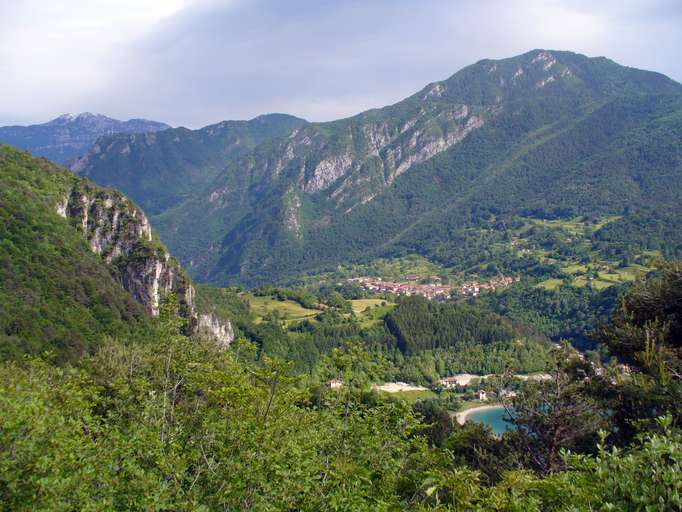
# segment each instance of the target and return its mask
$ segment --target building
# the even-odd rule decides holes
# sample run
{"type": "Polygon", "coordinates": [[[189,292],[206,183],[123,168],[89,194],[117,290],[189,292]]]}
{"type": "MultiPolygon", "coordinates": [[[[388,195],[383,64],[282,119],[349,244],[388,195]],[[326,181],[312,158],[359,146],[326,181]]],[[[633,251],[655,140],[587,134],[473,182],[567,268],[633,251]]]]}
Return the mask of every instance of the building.
{"type": "Polygon", "coordinates": [[[329,384],[330,388],[335,389],[333,388],[338,388],[342,387],[343,383],[344,382],[340,379],[334,379],[329,382],[329,384]]]}
{"type": "Polygon", "coordinates": [[[439,383],[442,387],[446,389],[450,389],[455,388],[458,384],[458,378],[456,377],[448,377],[440,379],[439,383]]]}
{"type": "Polygon", "coordinates": [[[407,296],[421,296],[431,300],[447,300],[450,296],[452,292],[452,287],[444,285],[428,284],[417,284],[416,280],[419,276],[407,276],[409,282],[399,282],[383,281],[379,278],[363,277],[350,279],[349,281],[357,283],[369,290],[376,293],[388,293],[407,296]]]}
{"type": "Polygon", "coordinates": [[[467,282],[462,285],[460,292],[463,295],[468,296],[472,296],[474,297],[478,295],[480,289],[478,283],[474,282],[467,282]]]}
{"type": "Polygon", "coordinates": [[[476,398],[481,401],[486,401],[488,400],[487,393],[485,390],[481,390],[479,389],[476,393],[476,398]]]}

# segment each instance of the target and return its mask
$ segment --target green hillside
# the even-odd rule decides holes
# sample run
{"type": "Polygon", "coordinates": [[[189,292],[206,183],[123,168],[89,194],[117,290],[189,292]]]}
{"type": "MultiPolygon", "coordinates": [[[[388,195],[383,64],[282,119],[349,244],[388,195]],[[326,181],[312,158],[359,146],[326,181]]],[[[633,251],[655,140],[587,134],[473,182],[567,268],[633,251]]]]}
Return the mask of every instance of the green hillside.
{"type": "Polygon", "coordinates": [[[80,232],[57,213],[56,206],[67,193],[76,177],[66,170],[58,167],[43,159],[36,159],[27,154],[6,146],[0,146],[0,359],[14,358],[23,353],[36,353],[46,350],[52,351],[61,359],[74,359],[98,345],[105,336],[137,337],[150,323],[142,307],[117,281],[98,255],[93,253],[80,232]]]}
{"type": "MultiPolygon", "coordinates": [[[[535,50],[510,59],[480,61],[394,105],[328,123],[280,123],[280,137],[253,139],[247,151],[235,150],[229,137],[214,145],[201,143],[202,161],[195,164],[196,152],[168,131],[130,146],[119,136],[116,143],[104,141],[80,164],[79,170],[99,182],[117,186],[149,210],[160,235],[196,279],[217,284],[282,282],[300,275],[332,270],[339,264],[367,263],[377,258],[418,255],[453,272],[467,272],[492,259],[500,273],[528,266],[517,253],[496,250],[513,236],[520,217],[538,221],[582,217],[595,222],[616,218],[592,239],[591,256],[596,260],[630,257],[665,246],[669,257],[682,251],[682,237],[676,227],[682,201],[682,86],[660,74],[621,66],[605,58],[591,58],[568,52],[535,50]]],[[[205,139],[208,129],[183,132],[188,140],[205,139]]]]}
{"type": "Polygon", "coordinates": [[[231,159],[239,158],[266,140],[284,135],[306,122],[293,116],[277,114],[258,116],[250,121],[225,121],[196,131],[180,127],[156,133],[136,134],[118,134],[99,138],[95,150],[75,163],[73,169],[101,185],[114,187],[126,193],[150,215],[161,213],[204,189],[231,159]]]}

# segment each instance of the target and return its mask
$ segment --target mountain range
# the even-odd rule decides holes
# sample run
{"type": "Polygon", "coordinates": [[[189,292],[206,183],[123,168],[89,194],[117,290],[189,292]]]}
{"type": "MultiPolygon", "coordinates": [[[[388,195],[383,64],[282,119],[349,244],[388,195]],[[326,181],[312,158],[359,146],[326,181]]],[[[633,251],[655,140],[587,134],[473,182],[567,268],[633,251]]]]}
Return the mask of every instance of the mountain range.
{"type": "MultiPolygon", "coordinates": [[[[104,136],[71,168],[100,184],[115,187],[133,198],[147,213],[163,240],[197,280],[218,284],[284,281],[299,274],[320,272],[348,262],[363,262],[379,257],[416,254],[463,272],[477,264],[495,245],[510,237],[509,227],[518,217],[614,219],[597,237],[611,237],[612,247],[655,231],[673,233],[682,208],[682,86],[661,74],[621,66],[603,57],[593,58],[565,51],[535,50],[512,58],[479,61],[397,103],[334,122],[312,123],[280,114],[262,116],[249,121],[228,121],[197,130],[178,128],[142,135],[116,134],[104,136]]],[[[674,239],[670,246],[682,248],[682,239],[674,239]]]]}
{"type": "Polygon", "coordinates": [[[132,119],[125,121],[121,121],[98,114],[86,112],[77,115],[73,114],[64,114],[46,123],[26,126],[8,126],[0,127],[0,143],[9,144],[28,151],[37,156],[44,156],[57,163],[64,164],[87,152],[99,137],[108,134],[153,132],[169,128],[167,124],[143,119],[132,119]]]}

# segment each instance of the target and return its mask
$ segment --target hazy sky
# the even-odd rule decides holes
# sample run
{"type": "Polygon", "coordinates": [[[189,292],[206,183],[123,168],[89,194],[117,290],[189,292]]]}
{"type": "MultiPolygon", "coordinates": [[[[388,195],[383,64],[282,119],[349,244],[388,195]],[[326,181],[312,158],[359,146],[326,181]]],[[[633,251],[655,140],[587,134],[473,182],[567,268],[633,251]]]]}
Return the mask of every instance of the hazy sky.
{"type": "Polygon", "coordinates": [[[536,48],[566,49],[594,56],[604,55],[626,65],[659,71],[682,82],[682,0],[543,0],[375,0],[0,0],[0,124],[43,122],[66,112],[93,111],[119,118],[142,117],[195,128],[225,119],[243,119],[269,112],[286,112],[312,120],[329,120],[398,101],[432,81],[443,79],[479,59],[508,57],[536,48]]]}

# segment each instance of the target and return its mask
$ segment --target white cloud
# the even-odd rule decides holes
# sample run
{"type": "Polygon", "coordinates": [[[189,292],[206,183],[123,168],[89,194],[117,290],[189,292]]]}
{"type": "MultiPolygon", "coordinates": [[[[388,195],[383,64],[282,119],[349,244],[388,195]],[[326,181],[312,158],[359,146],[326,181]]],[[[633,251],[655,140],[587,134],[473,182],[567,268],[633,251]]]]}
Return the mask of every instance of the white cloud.
{"type": "Polygon", "coordinates": [[[485,0],[375,0],[286,0],[26,0],[0,3],[0,123],[42,121],[66,111],[96,111],[119,117],[145,116],[176,124],[197,126],[228,118],[244,118],[271,111],[284,111],[318,121],[346,116],[372,106],[379,106],[400,100],[433,80],[445,78],[467,64],[483,58],[504,58],[536,48],[566,49],[593,55],[604,55],[627,65],[658,70],[678,79],[682,78],[679,49],[682,44],[682,8],[678,0],[605,0],[597,4],[583,0],[531,0],[508,2],[485,0]]]}
{"type": "Polygon", "coordinates": [[[71,0],[56,2],[45,0],[29,0],[2,4],[0,11],[0,60],[4,77],[0,83],[0,95],[3,99],[0,115],[20,120],[40,120],[67,110],[81,111],[89,108],[81,103],[85,99],[95,97],[113,80],[111,64],[119,53],[125,50],[131,41],[152,30],[155,24],[181,10],[186,4],[186,0],[71,0]]]}

